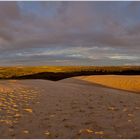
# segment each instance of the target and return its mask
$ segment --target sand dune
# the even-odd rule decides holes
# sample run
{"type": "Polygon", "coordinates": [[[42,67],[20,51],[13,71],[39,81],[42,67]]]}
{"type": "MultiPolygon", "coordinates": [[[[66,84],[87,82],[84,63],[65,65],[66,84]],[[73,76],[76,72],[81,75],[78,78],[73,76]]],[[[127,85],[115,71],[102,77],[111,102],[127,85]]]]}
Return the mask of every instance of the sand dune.
{"type": "Polygon", "coordinates": [[[139,94],[135,94],[125,91],[118,90],[105,87],[72,78],[60,81],[56,82],[44,80],[26,80],[8,81],[4,80],[0,81],[0,85],[6,84],[4,85],[11,90],[4,92],[1,89],[0,93],[0,138],[39,138],[37,139],[44,138],[86,138],[140,138],[140,98],[139,94]]]}
{"type": "Polygon", "coordinates": [[[140,93],[140,76],[128,76],[112,75],[102,75],[98,76],[83,76],[77,77],[75,78],[87,81],[94,83],[100,84],[106,86],[114,88],[121,89],[125,90],[132,91],[139,93],[140,93]]]}

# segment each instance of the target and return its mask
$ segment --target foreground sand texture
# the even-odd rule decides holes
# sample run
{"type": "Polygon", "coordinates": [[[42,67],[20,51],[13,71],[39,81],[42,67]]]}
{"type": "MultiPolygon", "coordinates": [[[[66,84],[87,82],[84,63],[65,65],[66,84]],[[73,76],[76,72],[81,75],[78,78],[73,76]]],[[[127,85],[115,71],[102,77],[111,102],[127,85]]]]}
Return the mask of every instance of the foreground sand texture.
{"type": "Polygon", "coordinates": [[[95,84],[91,84],[88,82],[83,81],[72,78],[67,79],[55,82],[46,80],[1,80],[0,83],[0,138],[140,138],[140,95],[132,92],[123,91],[100,86],[95,84]]]}
{"type": "Polygon", "coordinates": [[[76,77],[76,79],[79,79],[87,81],[94,83],[95,83],[106,86],[113,88],[121,89],[129,91],[133,91],[139,93],[140,93],[140,76],[136,75],[138,76],[130,76],[114,75],[101,75],[97,76],[84,76],[76,77]]]}

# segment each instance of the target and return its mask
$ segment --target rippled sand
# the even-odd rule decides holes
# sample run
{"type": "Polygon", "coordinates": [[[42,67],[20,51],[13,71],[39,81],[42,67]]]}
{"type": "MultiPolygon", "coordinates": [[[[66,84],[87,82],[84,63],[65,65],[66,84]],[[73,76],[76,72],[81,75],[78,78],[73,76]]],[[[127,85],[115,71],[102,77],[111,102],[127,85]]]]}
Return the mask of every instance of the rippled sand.
{"type": "Polygon", "coordinates": [[[140,76],[128,76],[112,75],[102,75],[98,76],[83,76],[77,77],[75,78],[87,81],[94,83],[100,84],[106,86],[114,88],[121,89],[125,90],[132,91],[139,93],[140,93],[140,76]]]}
{"type": "Polygon", "coordinates": [[[140,138],[140,98],[139,94],[133,94],[129,92],[113,89],[108,88],[92,84],[82,81],[71,78],[56,82],[44,80],[16,80],[5,81],[7,80],[0,81],[0,138],[42,138],[107,138],[140,138]]]}
{"type": "Polygon", "coordinates": [[[0,128],[1,126],[0,139],[2,135],[2,139],[4,134],[8,135],[3,137],[5,138],[9,138],[13,136],[14,137],[15,135],[13,131],[15,126],[17,125],[21,117],[25,115],[25,112],[31,112],[30,105],[31,102],[36,99],[37,95],[36,91],[32,89],[31,89],[27,86],[25,86],[20,84],[19,85],[17,81],[13,80],[8,80],[10,81],[4,81],[0,82],[0,128]]]}

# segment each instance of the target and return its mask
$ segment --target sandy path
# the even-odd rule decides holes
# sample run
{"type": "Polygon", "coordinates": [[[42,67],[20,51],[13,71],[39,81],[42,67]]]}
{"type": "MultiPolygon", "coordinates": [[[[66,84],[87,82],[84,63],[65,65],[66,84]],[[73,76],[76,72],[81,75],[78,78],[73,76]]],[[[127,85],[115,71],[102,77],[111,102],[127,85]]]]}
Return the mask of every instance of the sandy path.
{"type": "Polygon", "coordinates": [[[71,78],[56,82],[44,80],[31,80],[9,81],[0,81],[0,89],[5,89],[0,91],[0,103],[1,101],[0,111],[1,115],[0,116],[0,138],[140,138],[140,95],[138,94],[107,88],[92,84],[82,81],[71,78]],[[9,113],[8,109],[12,112],[9,113]],[[6,92],[6,88],[8,89],[6,92]]]}

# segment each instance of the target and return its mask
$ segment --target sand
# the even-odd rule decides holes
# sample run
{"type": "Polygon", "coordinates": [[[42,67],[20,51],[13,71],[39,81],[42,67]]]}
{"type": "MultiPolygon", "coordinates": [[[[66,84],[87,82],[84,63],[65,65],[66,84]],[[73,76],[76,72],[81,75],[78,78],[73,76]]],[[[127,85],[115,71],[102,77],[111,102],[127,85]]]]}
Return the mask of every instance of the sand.
{"type": "Polygon", "coordinates": [[[115,88],[124,90],[131,91],[135,92],[140,93],[140,76],[136,75],[138,76],[127,76],[111,75],[100,75],[98,76],[84,76],[76,77],[76,79],[80,79],[86,81],[87,81],[98,84],[105,86],[107,86],[111,88],[115,88]]]}
{"type": "Polygon", "coordinates": [[[9,80],[11,81],[1,80],[0,83],[0,88],[6,89],[7,88],[6,92],[0,89],[0,138],[39,138],[82,138],[140,138],[140,95],[132,92],[123,91],[100,86],[99,85],[72,78],[67,79],[55,82],[46,80],[9,80]]]}

